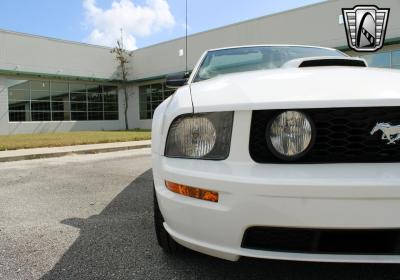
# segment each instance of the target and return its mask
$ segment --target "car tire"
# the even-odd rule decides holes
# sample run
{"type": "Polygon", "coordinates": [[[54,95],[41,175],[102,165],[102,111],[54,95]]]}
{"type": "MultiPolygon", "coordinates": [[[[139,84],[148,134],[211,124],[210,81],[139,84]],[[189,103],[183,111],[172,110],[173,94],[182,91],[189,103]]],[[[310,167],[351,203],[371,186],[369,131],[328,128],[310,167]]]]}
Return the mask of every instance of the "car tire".
{"type": "Polygon", "coordinates": [[[183,247],[174,240],[165,229],[163,225],[164,221],[164,219],[160,210],[159,207],[154,187],[153,189],[154,189],[153,195],[154,207],[154,216],[155,230],[157,238],[158,243],[160,246],[166,253],[174,255],[182,251],[183,247]]]}

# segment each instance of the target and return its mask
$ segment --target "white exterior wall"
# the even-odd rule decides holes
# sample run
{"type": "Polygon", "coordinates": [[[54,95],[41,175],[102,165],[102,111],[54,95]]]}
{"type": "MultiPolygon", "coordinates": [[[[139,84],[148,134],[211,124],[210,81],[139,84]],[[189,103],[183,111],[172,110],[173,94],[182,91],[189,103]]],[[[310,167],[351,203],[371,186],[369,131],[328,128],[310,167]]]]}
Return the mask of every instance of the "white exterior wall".
{"type": "Polygon", "coordinates": [[[76,76],[89,78],[106,79],[111,79],[116,78],[117,63],[114,56],[110,51],[110,48],[85,44],[71,42],[12,32],[0,30],[0,70],[67,76],[76,76]]]}
{"type": "Polygon", "coordinates": [[[4,134],[8,134],[9,130],[9,123],[8,104],[8,88],[6,84],[5,85],[5,80],[4,78],[0,78],[0,135],[4,134]]]}

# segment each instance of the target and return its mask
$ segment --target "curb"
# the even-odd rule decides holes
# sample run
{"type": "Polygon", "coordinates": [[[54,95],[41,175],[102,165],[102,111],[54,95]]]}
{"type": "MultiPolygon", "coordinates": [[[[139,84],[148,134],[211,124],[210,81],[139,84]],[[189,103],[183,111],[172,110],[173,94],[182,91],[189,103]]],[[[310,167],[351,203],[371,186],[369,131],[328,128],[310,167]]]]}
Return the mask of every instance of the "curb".
{"type": "Polygon", "coordinates": [[[117,147],[103,148],[93,148],[85,150],[68,151],[58,152],[52,152],[40,154],[31,154],[15,156],[0,157],[0,162],[8,162],[26,160],[49,158],[61,157],[70,155],[91,154],[103,153],[120,151],[127,150],[141,149],[146,148],[150,148],[152,144],[143,144],[141,145],[137,145],[117,147]]]}

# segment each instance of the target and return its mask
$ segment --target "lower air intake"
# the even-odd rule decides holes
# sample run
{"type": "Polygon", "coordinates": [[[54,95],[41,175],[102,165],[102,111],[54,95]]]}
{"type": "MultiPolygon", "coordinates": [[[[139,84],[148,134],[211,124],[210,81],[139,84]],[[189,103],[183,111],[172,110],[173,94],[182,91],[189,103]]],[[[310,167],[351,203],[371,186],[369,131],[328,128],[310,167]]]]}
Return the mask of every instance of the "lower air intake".
{"type": "Polygon", "coordinates": [[[342,230],[336,229],[332,230],[324,229],[305,229],[262,227],[251,227],[245,231],[242,243],[243,248],[272,251],[300,253],[331,254],[349,254],[382,255],[395,255],[400,254],[400,229],[348,230],[342,230]]]}

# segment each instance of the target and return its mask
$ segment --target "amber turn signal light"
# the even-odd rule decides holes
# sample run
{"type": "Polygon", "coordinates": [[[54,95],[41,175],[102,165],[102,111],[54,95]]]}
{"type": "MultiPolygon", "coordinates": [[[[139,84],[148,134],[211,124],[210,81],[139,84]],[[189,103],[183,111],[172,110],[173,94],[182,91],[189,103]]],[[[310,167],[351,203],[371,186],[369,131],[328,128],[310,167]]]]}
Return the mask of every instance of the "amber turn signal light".
{"type": "Polygon", "coordinates": [[[218,192],[202,189],[188,186],[171,182],[169,181],[165,181],[165,184],[167,188],[171,191],[175,193],[194,198],[208,201],[213,202],[218,202],[219,196],[218,192]]]}

